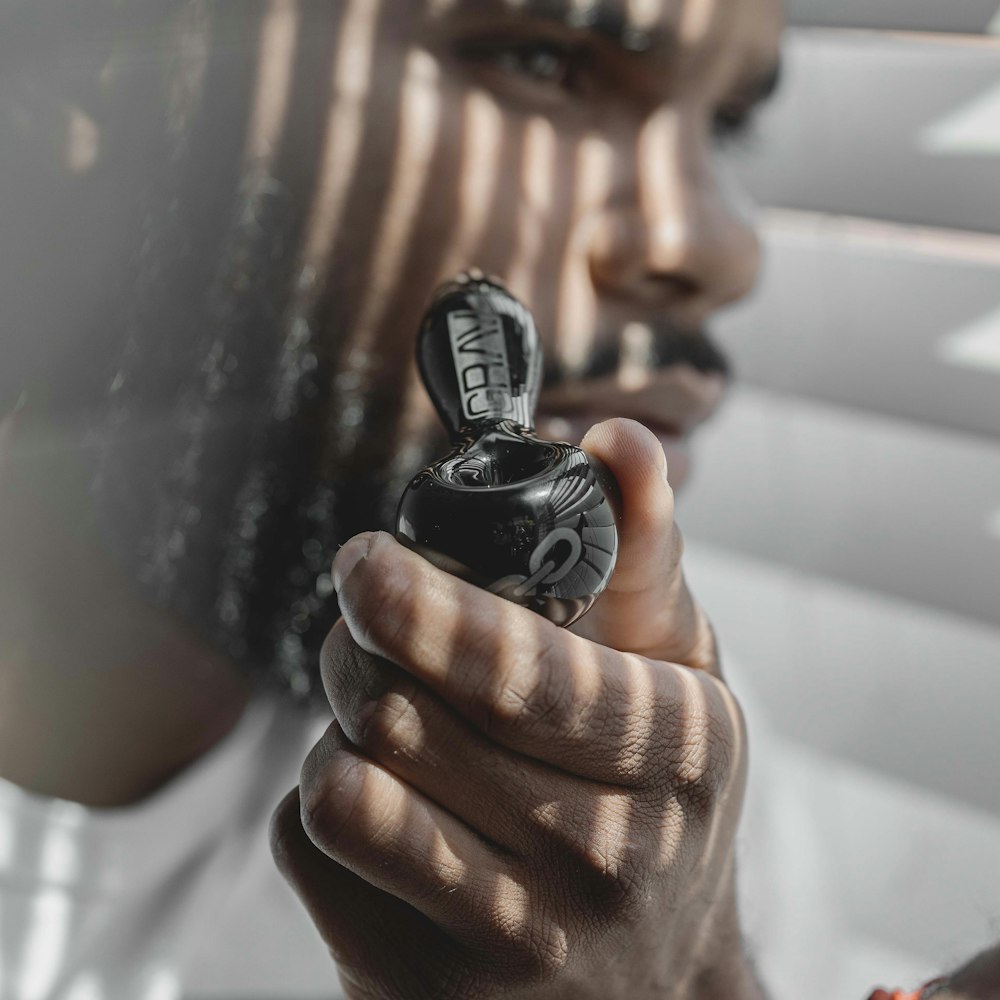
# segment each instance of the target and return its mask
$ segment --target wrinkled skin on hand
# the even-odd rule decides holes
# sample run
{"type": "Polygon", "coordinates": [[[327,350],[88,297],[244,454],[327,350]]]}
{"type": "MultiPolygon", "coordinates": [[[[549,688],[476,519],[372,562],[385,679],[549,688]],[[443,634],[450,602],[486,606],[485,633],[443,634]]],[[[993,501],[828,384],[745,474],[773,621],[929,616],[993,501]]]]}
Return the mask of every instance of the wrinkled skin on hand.
{"type": "Polygon", "coordinates": [[[343,546],[333,566],[343,615],[324,645],[322,676],[336,718],[304,764],[300,786],[280,804],[271,826],[274,855],[337,961],[345,988],[351,998],[567,997],[759,997],[741,952],[733,891],[733,843],[745,782],[745,740],[740,710],[719,676],[711,630],[684,583],[663,454],[655,437],[636,423],[615,419],[593,429],[582,445],[610,467],[622,489],[621,554],[610,589],[574,633],[443,573],[384,534],[362,535],[343,546]]]}

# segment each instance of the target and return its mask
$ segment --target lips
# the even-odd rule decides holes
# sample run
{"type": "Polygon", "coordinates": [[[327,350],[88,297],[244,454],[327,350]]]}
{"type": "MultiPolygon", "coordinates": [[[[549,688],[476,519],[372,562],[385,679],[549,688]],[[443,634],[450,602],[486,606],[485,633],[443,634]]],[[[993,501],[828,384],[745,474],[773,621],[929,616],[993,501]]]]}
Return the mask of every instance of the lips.
{"type": "Polygon", "coordinates": [[[644,374],[641,380],[609,376],[594,380],[567,381],[544,391],[539,399],[538,412],[544,416],[575,420],[582,417],[594,421],[616,416],[634,419],[644,424],[656,433],[674,437],[686,437],[715,411],[722,399],[726,388],[726,379],[720,374],[704,374],[687,365],[676,365],[644,374]]]}
{"type": "Polygon", "coordinates": [[[688,473],[690,462],[688,439],[695,428],[710,417],[723,398],[727,382],[721,373],[704,374],[685,363],[645,373],[641,380],[610,376],[594,380],[567,381],[543,392],[539,401],[537,427],[539,435],[552,439],[568,440],[576,445],[593,424],[615,417],[623,417],[639,421],[656,435],[667,456],[671,484],[676,488],[688,473]]]}

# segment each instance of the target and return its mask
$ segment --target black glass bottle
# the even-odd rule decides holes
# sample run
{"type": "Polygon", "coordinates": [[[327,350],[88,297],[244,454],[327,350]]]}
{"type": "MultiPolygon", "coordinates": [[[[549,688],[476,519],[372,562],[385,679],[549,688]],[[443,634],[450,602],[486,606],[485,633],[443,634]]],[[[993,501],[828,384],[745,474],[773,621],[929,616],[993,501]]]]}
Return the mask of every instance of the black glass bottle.
{"type": "Polygon", "coordinates": [[[609,500],[618,490],[608,470],[577,447],[543,440],[534,433],[534,415],[541,381],[542,351],[533,319],[527,309],[496,281],[466,274],[438,290],[418,333],[417,357],[424,383],[456,448],[448,455],[418,474],[405,491],[398,509],[396,537],[440,567],[566,626],[587,612],[612,577],[618,545],[614,508],[609,500]]]}

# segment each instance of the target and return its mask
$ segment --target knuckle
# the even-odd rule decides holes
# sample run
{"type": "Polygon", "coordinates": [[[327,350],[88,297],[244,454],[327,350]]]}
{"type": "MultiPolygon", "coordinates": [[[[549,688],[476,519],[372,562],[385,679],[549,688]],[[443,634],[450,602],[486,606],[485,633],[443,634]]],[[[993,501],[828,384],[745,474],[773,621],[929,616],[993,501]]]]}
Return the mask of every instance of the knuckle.
{"type": "Polygon", "coordinates": [[[335,668],[342,657],[344,647],[355,644],[344,618],[340,617],[328,632],[321,647],[320,654],[321,666],[335,668]]]}
{"type": "Polygon", "coordinates": [[[499,620],[475,615],[467,615],[462,620],[454,640],[454,655],[456,662],[460,662],[465,680],[463,692],[469,711],[475,714],[480,712],[491,713],[494,702],[502,689],[509,674],[508,661],[504,653],[508,646],[509,637],[505,634],[503,625],[499,620]]]}
{"type": "Polygon", "coordinates": [[[485,733],[502,738],[506,734],[530,735],[537,739],[566,732],[566,726],[577,721],[573,710],[575,695],[572,673],[557,662],[547,649],[542,649],[532,657],[529,665],[520,660],[507,669],[484,670],[479,681],[471,690],[471,712],[485,733]]]}
{"type": "Polygon", "coordinates": [[[554,689],[548,678],[539,678],[536,683],[511,685],[504,688],[498,700],[498,713],[520,730],[536,731],[552,724],[555,716],[560,713],[562,705],[558,692],[554,689]]]}
{"type": "Polygon", "coordinates": [[[639,869],[626,864],[619,863],[616,867],[604,874],[597,886],[599,892],[596,898],[596,909],[605,921],[613,921],[620,926],[634,926],[640,923],[651,902],[647,879],[639,869]]]}
{"type": "Polygon", "coordinates": [[[554,869],[561,872],[574,913],[587,913],[601,926],[610,921],[628,925],[646,911],[651,899],[650,885],[664,852],[662,841],[667,835],[659,807],[645,796],[618,791],[582,801],[571,813],[560,815],[558,810],[548,817],[540,817],[542,835],[550,842],[554,869]]]}
{"type": "Polygon", "coordinates": [[[404,682],[394,685],[379,696],[363,704],[348,735],[352,742],[369,755],[379,758],[391,756],[406,749],[407,743],[405,736],[406,727],[414,718],[413,684],[404,682]]]}
{"type": "Polygon", "coordinates": [[[543,983],[553,980],[565,967],[569,959],[569,946],[566,932],[562,927],[551,921],[546,921],[532,929],[529,939],[527,970],[533,980],[543,983]]]}
{"type": "Polygon", "coordinates": [[[687,706],[681,713],[669,751],[671,764],[667,771],[670,790],[701,813],[710,813],[714,808],[731,775],[735,750],[734,736],[729,723],[709,707],[687,706]]]}
{"type": "Polygon", "coordinates": [[[420,591],[410,564],[386,557],[382,535],[377,535],[372,543],[359,584],[359,593],[345,593],[342,610],[351,627],[351,633],[365,650],[390,656],[400,637],[409,633],[416,621],[419,606],[418,595],[420,591]]]}
{"type": "Polygon", "coordinates": [[[713,797],[719,797],[731,784],[738,772],[737,764],[739,753],[737,737],[729,725],[713,718],[709,723],[711,768],[711,785],[713,789],[713,797]]]}
{"type": "Polygon", "coordinates": [[[555,979],[566,966],[569,959],[568,935],[563,927],[553,920],[537,916],[531,920],[499,913],[490,921],[482,948],[496,954],[497,949],[504,955],[505,979],[524,985],[540,985],[555,979]]]}
{"type": "Polygon", "coordinates": [[[357,644],[349,631],[345,622],[341,619],[328,634],[322,646],[320,655],[321,673],[327,697],[336,712],[338,705],[346,703],[350,693],[356,685],[356,678],[361,668],[361,660],[367,655],[357,644]]]}
{"type": "Polygon", "coordinates": [[[302,827],[300,818],[298,789],[294,789],[279,804],[272,815],[269,825],[268,836],[270,850],[275,863],[280,872],[287,875],[291,870],[295,843],[302,835],[302,827]]]}
{"type": "Polygon", "coordinates": [[[595,742],[599,746],[613,748],[612,765],[612,781],[626,787],[638,787],[655,780],[662,769],[662,744],[658,744],[660,729],[656,706],[648,696],[617,689],[613,682],[608,682],[595,742]]]}
{"type": "Polygon", "coordinates": [[[325,847],[336,845],[348,824],[359,821],[366,799],[363,761],[352,754],[339,752],[330,757],[306,780],[304,768],[300,794],[300,823],[310,840],[318,846],[325,847]]]}
{"type": "Polygon", "coordinates": [[[509,724],[506,707],[504,703],[508,675],[501,662],[487,661],[479,651],[488,648],[487,644],[473,644],[467,646],[461,657],[462,669],[467,678],[463,691],[464,709],[471,721],[483,732],[490,735],[503,732],[509,724]]]}
{"type": "Polygon", "coordinates": [[[368,653],[351,640],[337,649],[338,663],[328,677],[328,696],[337,719],[351,743],[369,755],[381,759],[406,747],[404,723],[412,722],[420,686],[411,675],[387,661],[368,653]]]}
{"type": "Polygon", "coordinates": [[[601,841],[588,842],[581,858],[581,869],[584,875],[584,886],[589,910],[600,918],[627,925],[636,922],[649,905],[649,874],[654,847],[645,833],[626,831],[622,826],[615,826],[601,841]]]}
{"type": "Polygon", "coordinates": [[[713,769],[707,720],[703,718],[693,718],[689,716],[686,720],[683,736],[679,737],[672,746],[672,765],[670,771],[672,782],[676,788],[695,790],[710,787],[713,783],[713,769]]]}
{"type": "Polygon", "coordinates": [[[513,683],[500,685],[484,683],[476,688],[476,711],[486,734],[502,739],[505,734],[518,733],[522,735],[536,732],[547,724],[551,725],[555,705],[539,691],[526,684],[513,683]]]}

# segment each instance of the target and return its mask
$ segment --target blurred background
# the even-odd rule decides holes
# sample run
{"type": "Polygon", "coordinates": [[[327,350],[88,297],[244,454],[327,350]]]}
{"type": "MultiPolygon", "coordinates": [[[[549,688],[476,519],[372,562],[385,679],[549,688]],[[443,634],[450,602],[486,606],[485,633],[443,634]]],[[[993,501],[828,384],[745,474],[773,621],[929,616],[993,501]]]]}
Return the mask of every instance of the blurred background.
{"type": "MultiPolygon", "coordinates": [[[[778,733],[777,756],[800,806],[816,825],[837,875],[831,887],[853,945],[833,962],[813,945],[818,997],[862,997],[877,982],[911,987],[1000,937],[1000,374],[1000,13],[996,0],[790,0],[784,86],[748,148],[737,154],[736,172],[760,203],[769,263],[758,295],[719,324],[741,382],[722,415],[699,437],[697,479],[681,499],[679,519],[689,544],[689,575],[735,658],[731,668],[753,679],[761,713],[778,733]]],[[[777,987],[784,973],[761,964],[777,987]]]]}

